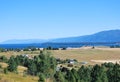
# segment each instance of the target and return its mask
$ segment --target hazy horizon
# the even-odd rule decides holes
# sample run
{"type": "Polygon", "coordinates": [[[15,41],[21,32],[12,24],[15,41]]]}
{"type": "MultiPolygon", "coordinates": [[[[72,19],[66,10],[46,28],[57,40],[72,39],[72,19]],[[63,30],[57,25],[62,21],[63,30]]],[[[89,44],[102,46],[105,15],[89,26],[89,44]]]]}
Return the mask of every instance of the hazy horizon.
{"type": "Polygon", "coordinates": [[[65,36],[61,37],[51,38],[27,38],[23,39],[23,38],[16,39],[12,38],[14,39],[8,39],[3,41],[3,42],[9,40],[32,40],[36,39],[37,41],[37,39],[42,40],[48,40],[55,39],[64,38],[77,37],[89,35],[95,34],[100,32],[105,31],[116,30],[120,30],[120,29],[111,29],[109,30],[104,30],[97,32],[89,34],[81,35],[72,36],[68,36],[64,37],[65,36]]]}
{"type": "Polygon", "coordinates": [[[119,8],[120,10],[120,4],[119,6],[120,1],[118,0],[99,0],[101,1],[95,0],[89,0],[91,1],[85,0],[62,0],[58,1],[54,0],[46,0],[42,1],[38,0],[1,0],[0,3],[0,12],[1,10],[0,17],[0,25],[1,29],[0,42],[12,39],[52,39],[57,38],[72,37],[77,36],[88,35],[96,33],[101,31],[108,30],[120,29],[120,13],[119,8]]]}
{"type": "MultiPolygon", "coordinates": [[[[81,36],[70,36],[70,37],[57,37],[58,38],[40,39],[40,38],[32,38],[31,39],[29,38],[29,39],[10,39],[0,42],[0,44],[4,44],[5,43],[6,44],[7,41],[7,44],[11,44],[11,41],[13,43],[15,42],[16,45],[16,41],[17,43],[23,43],[26,42],[26,43],[29,43],[29,42],[32,43],[33,42],[35,43],[36,42],[36,43],[40,43],[41,42],[41,43],[44,43],[44,42],[50,42],[53,41],[54,42],[54,40],[58,40],[59,41],[60,39],[66,39],[66,38],[69,38],[70,39],[70,38],[74,38],[75,39],[75,38],[79,38],[84,36],[92,36],[92,35],[103,34],[104,33],[105,34],[106,33],[106,36],[107,34],[109,35],[107,37],[110,37],[110,34],[108,32],[112,32],[113,34],[112,34],[114,38],[114,33],[116,34],[116,36],[120,34],[117,34],[118,33],[118,30],[120,32],[120,29],[104,30],[103,31],[99,31],[100,32],[93,33],[88,35],[81,35],[81,36]],[[116,32],[116,33],[115,32],[116,32]]],[[[101,36],[103,36],[101,35],[101,36]]],[[[100,38],[99,38],[100,39],[100,38]]],[[[107,39],[107,38],[106,38],[107,39]]],[[[116,40],[116,39],[115,40],[116,40]]]]}

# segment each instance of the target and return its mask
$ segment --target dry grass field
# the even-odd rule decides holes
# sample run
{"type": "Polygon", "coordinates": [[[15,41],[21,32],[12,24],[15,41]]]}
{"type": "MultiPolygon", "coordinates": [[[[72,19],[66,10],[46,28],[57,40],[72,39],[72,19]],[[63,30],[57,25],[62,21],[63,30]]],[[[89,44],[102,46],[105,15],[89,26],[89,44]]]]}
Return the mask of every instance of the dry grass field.
{"type": "Polygon", "coordinates": [[[97,63],[100,64],[98,63],[102,63],[104,62],[91,61],[94,60],[102,60],[100,61],[104,60],[103,61],[107,60],[105,61],[109,60],[107,61],[113,60],[111,62],[114,60],[120,61],[120,48],[98,48],[92,49],[90,47],[86,48],[75,49],[65,50],[55,50],[50,52],[52,53],[54,57],[62,59],[76,59],[80,62],[85,62],[83,61],[88,62],[89,65],[92,65],[97,63]]]}
{"type": "MultiPolygon", "coordinates": [[[[120,48],[115,48],[101,47],[97,47],[94,49],[93,49],[90,47],[81,47],[83,48],[79,48],[64,50],[49,50],[49,52],[51,52],[54,57],[62,59],[75,59],[79,61],[80,62],[88,62],[89,65],[92,65],[98,63],[99,65],[99,63],[103,63],[104,60],[105,61],[107,62],[109,61],[113,62],[112,61],[116,62],[115,61],[119,62],[120,60],[120,48]],[[102,61],[102,62],[99,62],[101,61],[102,61]]],[[[39,52],[41,51],[32,51],[34,52],[30,51],[23,51],[17,52],[12,51],[8,52],[2,52],[1,51],[0,56],[2,55],[6,55],[4,56],[10,57],[12,55],[16,55],[14,56],[19,55],[25,54],[33,56],[35,55],[39,55],[39,52]]]]}
{"type": "MultiPolygon", "coordinates": [[[[99,48],[101,47],[95,47],[97,48],[93,49],[90,47],[81,47],[83,48],[79,48],[64,50],[49,50],[50,53],[51,51],[52,56],[57,57],[55,58],[65,59],[63,60],[68,59],[75,59],[79,61],[77,62],[88,62],[87,66],[88,65],[91,65],[98,64],[106,62],[111,62],[115,63],[116,62],[120,63],[120,48],[109,48],[105,47],[99,48]]],[[[27,70],[27,68],[20,66],[18,67],[18,71],[19,73],[18,74],[12,73],[9,72],[8,74],[0,73],[0,82],[36,82],[38,81],[38,77],[28,76],[29,75],[25,76],[23,75],[23,71],[26,70],[27,70]]],[[[33,51],[35,52],[29,51],[25,51],[17,52],[11,51],[9,52],[2,52],[1,51],[0,56],[4,55],[8,57],[8,58],[12,55],[16,56],[17,55],[27,54],[32,56],[36,55],[40,55],[39,54],[40,51],[33,51]]],[[[0,66],[1,64],[3,68],[7,67],[7,64],[5,63],[1,63],[0,61],[0,66]]],[[[46,82],[52,82],[52,80],[48,79],[48,81],[46,82]]]]}
{"type": "Polygon", "coordinates": [[[10,56],[15,55],[13,56],[26,54],[28,55],[35,56],[33,55],[37,55],[41,52],[39,51],[21,51],[19,52],[10,51],[6,52],[0,52],[0,56],[4,55],[9,58],[10,56]]]}
{"type": "MultiPolygon", "coordinates": [[[[18,66],[18,74],[14,73],[8,72],[8,74],[0,73],[0,82],[37,82],[38,81],[38,77],[31,76],[27,75],[23,75],[23,71],[28,69],[22,66],[18,66]]],[[[6,68],[7,66],[7,64],[5,63],[1,63],[0,61],[0,66],[1,64],[2,68],[6,68]]]]}
{"type": "Polygon", "coordinates": [[[22,76],[18,74],[12,73],[5,74],[1,73],[0,74],[0,82],[37,82],[38,81],[38,77],[28,76],[22,76]]]}

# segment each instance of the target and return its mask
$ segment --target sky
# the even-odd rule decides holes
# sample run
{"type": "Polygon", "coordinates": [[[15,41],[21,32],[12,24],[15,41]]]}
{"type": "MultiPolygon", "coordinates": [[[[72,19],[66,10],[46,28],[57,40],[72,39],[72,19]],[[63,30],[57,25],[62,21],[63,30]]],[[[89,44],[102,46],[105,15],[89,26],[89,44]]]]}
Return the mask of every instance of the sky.
{"type": "Polygon", "coordinates": [[[79,36],[92,34],[97,32],[105,30],[120,29],[120,0],[0,0],[0,42],[11,39],[49,39],[65,37],[79,36]]]}

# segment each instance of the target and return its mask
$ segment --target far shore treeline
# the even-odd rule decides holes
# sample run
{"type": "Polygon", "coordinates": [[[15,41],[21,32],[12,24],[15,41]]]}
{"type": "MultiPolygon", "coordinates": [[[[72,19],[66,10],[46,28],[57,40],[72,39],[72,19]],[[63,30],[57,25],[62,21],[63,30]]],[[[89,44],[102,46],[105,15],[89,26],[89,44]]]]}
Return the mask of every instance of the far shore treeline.
{"type": "Polygon", "coordinates": [[[46,48],[50,47],[55,48],[68,48],[69,47],[74,48],[78,48],[84,46],[105,46],[113,48],[116,47],[120,47],[120,42],[81,42],[79,43],[41,43],[37,44],[33,43],[34,44],[0,44],[0,48],[7,49],[19,49],[32,48],[46,48]]]}

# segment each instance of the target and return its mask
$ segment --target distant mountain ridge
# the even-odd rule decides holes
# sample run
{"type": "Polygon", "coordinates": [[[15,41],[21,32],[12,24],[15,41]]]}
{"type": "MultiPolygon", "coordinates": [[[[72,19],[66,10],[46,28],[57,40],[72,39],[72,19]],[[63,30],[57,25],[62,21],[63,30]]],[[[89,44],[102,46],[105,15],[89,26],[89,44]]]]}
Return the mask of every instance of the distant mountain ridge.
{"type": "Polygon", "coordinates": [[[103,31],[90,35],[81,36],[75,37],[65,38],[55,39],[50,42],[120,42],[120,30],[109,30],[107,31],[103,31]]]}
{"type": "Polygon", "coordinates": [[[2,42],[4,44],[23,44],[38,43],[52,42],[55,43],[63,43],[78,42],[120,42],[120,30],[110,30],[106,31],[102,31],[91,35],[80,36],[76,37],[63,38],[53,39],[48,40],[38,39],[33,39],[19,40],[10,40],[2,42]]]}
{"type": "Polygon", "coordinates": [[[4,44],[25,44],[38,43],[43,43],[47,41],[48,40],[38,39],[20,39],[22,40],[18,39],[14,39],[12,40],[8,40],[1,43],[4,44]]]}

